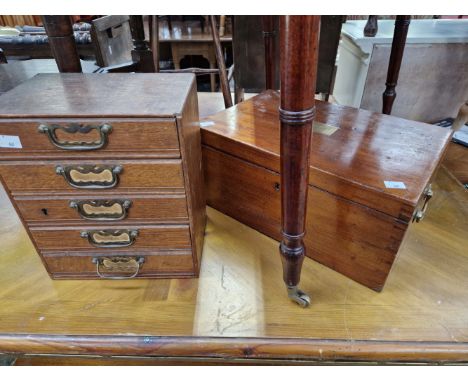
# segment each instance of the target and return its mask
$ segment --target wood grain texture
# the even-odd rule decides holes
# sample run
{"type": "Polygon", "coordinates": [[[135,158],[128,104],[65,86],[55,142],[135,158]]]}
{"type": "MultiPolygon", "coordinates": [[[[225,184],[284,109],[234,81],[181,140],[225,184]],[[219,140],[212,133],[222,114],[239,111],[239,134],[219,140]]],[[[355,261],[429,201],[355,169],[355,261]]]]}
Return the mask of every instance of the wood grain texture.
{"type": "Polygon", "coordinates": [[[193,77],[192,87],[185,104],[183,114],[177,118],[177,123],[183,161],[185,186],[187,197],[187,203],[190,220],[191,235],[194,260],[197,269],[199,269],[202,255],[206,223],[206,199],[204,187],[203,170],[201,147],[201,137],[199,121],[198,101],[196,89],[196,81],[193,77]]]}
{"type": "Polygon", "coordinates": [[[311,309],[302,310],[292,303],[285,305],[283,289],[277,287],[282,265],[276,254],[277,242],[213,210],[208,208],[208,226],[200,279],[101,281],[54,281],[49,279],[5,193],[0,193],[0,229],[2,266],[0,270],[0,318],[1,322],[0,351],[5,353],[125,355],[143,356],[208,357],[224,362],[234,359],[260,360],[273,359],[289,362],[293,360],[330,362],[334,361],[405,362],[468,362],[468,308],[465,302],[468,297],[467,272],[467,194],[442,168],[435,182],[432,206],[424,223],[411,226],[383,293],[377,294],[309,259],[304,260],[301,283],[305,289],[312,291],[314,298],[311,309]],[[82,322],[93,322],[94,326],[84,326],[82,322]]]}
{"type": "Polygon", "coordinates": [[[158,249],[175,250],[179,249],[190,248],[190,240],[189,227],[185,225],[132,226],[128,225],[124,227],[116,227],[111,224],[101,224],[97,226],[89,225],[77,227],[70,226],[64,227],[39,227],[33,226],[29,227],[33,238],[38,248],[44,251],[59,250],[65,251],[82,250],[112,254],[114,252],[129,252],[136,251],[140,249],[158,249]],[[132,245],[128,247],[114,248],[97,248],[88,242],[88,239],[80,236],[80,233],[84,231],[95,231],[99,232],[102,230],[138,230],[138,235],[132,245]]]}
{"type": "MultiPolygon", "coordinates": [[[[312,142],[310,164],[310,182],[317,187],[409,222],[411,217],[407,210],[414,209],[431,177],[439,164],[449,142],[451,132],[439,127],[370,112],[363,110],[316,101],[316,121],[325,124],[340,128],[331,135],[316,134],[312,142]],[[407,187],[403,190],[385,188],[383,180],[395,180],[404,182],[407,187]]],[[[205,120],[215,122],[210,126],[202,126],[202,140],[203,144],[231,154],[276,172],[280,171],[280,131],[278,117],[279,94],[273,91],[268,91],[215,115],[210,116],[205,120]]]]}
{"type": "Polygon", "coordinates": [[[20,212],[26,222],[31,225],[88,224],[94,220],[85,220],[78,211],[70,206],[70,201],[90,201],[113,200],[119,201],[124,200],[128,200],[132,203],[124,220],[111,221],[113,225],[135,224],[135,222],[144,223],[173,223],[188,222],[188,217],[186,197],[182,194],[162,195],[142,195],[124,194],[108,195],[104,196],[91,193],[87,195],[57,195],[52,198],[46,195],[28,196],[25,197],[21,196],[16,197],[15,201],[20,212]]]}
{"type": "Polygon", "coordinates": [[[98,131],[94,129],[87,133],[67,133],[65,129],[75,125],[88,126],[94,126],[111,125],[111,130],[107,137],[107,144],[101,149],[87,151],[85,155],[89,158],[94,157],[142,157],[149,158],[153,157],[180,158],[180,152],[176,126],[174,118],[168,119],[113,120],[105,119],[76,119],[68,120],[47,118],[38,120],[19,121],[15,119],[0,120],[0,130],[2,134],[18,136],[21,142],[22,148],[0,148],[2,159],[27,157],[33,155],[36,159],[42,158],[61,157],[71,158],[76,157],[81,159],[84,155],[82,151],[65,150],[57,147],[52,143],[47,134],[38,131],[39,125],[54,126],[59,126],[63,129],[56,129],[57,139],[61,142],[101,142],[98,131]]]}
{"type": "MultiPolygon", "coordinates": [[[[381,291],[395,258],[408,225],[395,218],[351,201],[344,199],[313,186],[309,186],[306,219],[306,235],[304,240],[307,256],[374,290],[381,291]]],[[[205,146],[203,150],[208,205],[277,240],[281,240],[281,204],[279,191],[281,186],[279,174],[205,146]]]]}
{"type": "MultiPolygon", "coordinates": [[[[116,271],[129,271],[127,278],[137,271],[138,277],[193,277],[198,275],[205,224],[205,200],[202,191],[195,188],[203,186],[199,129],[195,79],[193,75],[171,75],[170,82],[167,76],[158,74],[149,76],[118,75],[114,76],[79,76],[53,75],[36,78],[23,84],[23,91],[35,91],[39,87],[47,99],[35,98],[32,104],[19,102],[11,117],[0,119],[0,133],[20,137],[22,148],[1,150],[0,178],[15,206],[41,259],[54,278],[99,278],[99,267],[93,270],[91,260],[108,256],[114,260],[104,260],[116,271]],[[138,258],[128,256],[139,254],[148,260],[141,275],[138,258]],[[106,118],[106,113],[118,115],[131,103],[131,114],[106,118]],[[177,256],[179,250],[184,250],[182,263],[177,256]],[[100,215],[108,220],[95,220],[96,214],[100,215]],[[93,104],[87,104],[91,97],[96,97],[93,104]],[[82,151],[84,145],[94,149],[82,151]],[[120,220],[111,222],[109,215],[120,220]],[[157,116],[153,114],[155,110],[164,114],[157,116]],[[116,260],[115,255],[128,257],[116,260]],[[36,106],[44,107],[40,113],[36,106]]],[[[10,106],[0,100],[0,113],[5,117],[10,106]]],[[[20,97],[21,91],[15,96],[16,88],[5,97],[20,97]]]]}
{"type": "Polygon", "coordinates": [[[153,192],[179,188],[183,190],[184,185],[182,165],[181,160],[139,161],[117,160],[86,159],[72,161],[68,160],[42,161],[8,161],[0,163],[0,176],[14,196],[31,192],[39,192],[50,193],[67,191],[71,193],[82,194],[90,191],[72,187],[63,176],[55,172],[56,166],[79,166],[89,164],[98,166],[109,165],[122,165],[123,171],[118,175],[119,181],[114,188],[98,190],[101,195],[112,190],[118,190],[118,192],[134,192],[140,190],[144,190],[153,192]]]}
{"type": "MultiPolygon", "coordinates": [[[[127,255],[131,257],[139,257],[144,258],[144,262],[140,266],[136,278],[176,278],[193,277],[195,273],[191,251],[184,253],[182,251],[171,253],[148,252],[133,252],[127,255]]],[[[96,265],[92,260],[96,257],[112,257],[116,253],[108,255],[104,251],[96,254],[73,252],[44,252],[43,257],[47,268],[50,273],[52,278],[57,279],[65,278],[86,279],[101,279],[96,270],[96,265]]],[[[105,274],[113,275],[112,271],[105,274]]]]}
{"type": "Polygon", "coordinates": [[[83,118],[90,117],[171,117],[182,112],[183,105],[192,85],[193,74],[171,74],[127,73],[85,74],[67,73],[65,74],[40,74],[28,81],[19,85],[8,92],[8,96],[0,98],[0,109],[3,118],[27,118],[33,116],[42,118],[77,117],[83,118]]]}
{"type": "Polygon", "coordinates": [[[50,48],[55,59],[60,72],[64,73],[68,72],[75,73],[80,73],[82,70],[74,36],[71,17],[67,15],[44,15],[42,19],[48,38],[50,48]]]}
{"type": "MultiPolygon", "coordinates": [[[[281,87],[279,112],[280,128],[280,142],[281,212],[281,226],[282,240],[280,244],[280,253],[283,264],[283,280],[288,288],[297,287],[300,280],[301,269],[305,251],[303,240],[305,233],[305,218],[309,179],[309,170],[310,150],[312,135],[312,123],[315,116],[315,91],[318,56],[318,44],[320,21],[320,16],[280,16],[280,67],[281,87]]],[[[304,298],[302,303],[308,305],[308,298],[304,298]]]]}
{"type": "Polygon", "coordinates": [[[464,184],[468,184],[468,148],[457,143],[451,142],[447,150],[447,153],[444,159],[443,163],[452,174],[457,178],[460,183],[464,184]]]}

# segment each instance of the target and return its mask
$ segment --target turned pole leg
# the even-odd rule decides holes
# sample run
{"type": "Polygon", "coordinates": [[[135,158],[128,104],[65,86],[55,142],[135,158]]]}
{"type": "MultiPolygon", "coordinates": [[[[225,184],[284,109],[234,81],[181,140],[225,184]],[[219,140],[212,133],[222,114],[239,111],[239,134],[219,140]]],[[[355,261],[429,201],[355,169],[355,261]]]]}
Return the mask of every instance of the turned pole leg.
{"type": "Polygon", "coordinates": [[[312,133],[312,124],[315,113],[315,91],[318,55],[318,41],[320,21],[320,16],[281,16],[280,20],[281,72],[281,100],[279,112],[281,127],[281,191],[282,213],[282,241],[280,245],[280,251],[283,267],[283,278],[288,290],[288,296],[303,307],[310,305],[310,297],[298,288],[302,264],[305,253],[303,238],[305,231],[305,223],[307,200],[310,148],[312,133]]]}
{"type": "Polygon", "coordinates": [[[48,38],[52,53],[56,61],[59,72],[82,72],[82,70],[74,36],[72,22],[70,16],[65,16],[43,15],[42,19],[48,38]]]}
{"type": "Polygon", "coordinates": [[[403,55],[411,16],[396,16],[395,26],[388,69],[386,84],[386,88],[383,94],[383,114],[391,114],[393,103],[396,97],[396,93],[395,89],[397,84],[398,79],[403,55]]]}
{"type": "Polygon", "coordinates": [[[264,39],[265,59],[265,71],[266,89],[274,89],[275,81],[275,37],[276,33],[275,28],[275,16],[262,16],[263,34],[264,39]]]}

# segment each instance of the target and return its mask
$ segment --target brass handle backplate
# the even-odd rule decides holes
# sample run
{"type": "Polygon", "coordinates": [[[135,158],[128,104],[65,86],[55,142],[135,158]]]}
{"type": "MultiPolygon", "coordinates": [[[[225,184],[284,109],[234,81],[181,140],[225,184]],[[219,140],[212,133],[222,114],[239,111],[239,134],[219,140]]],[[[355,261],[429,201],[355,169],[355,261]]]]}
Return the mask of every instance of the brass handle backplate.
{"type": "Polygon", "coordinates": [[[137,276],[140,270],[141,266],[144,262],[144,257],[125,257],[122,256],[118,257],[96,257],[91,260],[96,266],[96,272],[100,278],[118,280],[125,279],[129,279],[133,278],[137,276]]]}
{"type": "Polygon", "coordinates": [[[112,126],[107,124],[99,125],[91,125],[71,124],[68,126],[40,124],[38,128],[38,131],[47,135],[51,143],[55,146],[61,149],[68,150],[84,151],[95,150],[105,147],[108,142],[108,136],[112,130],[112,126]],[[83,134],[88,134],[94,130],[97,131],[99,135],[99,140],[89,141],[77,141],[61,140],[57,135],[57,131],[60,131],[68,135],[83,134]]]}
{"type": "Polygon", "coordinates": [[[118,183],[119,179],[118,175],[122,172],[123,168],[119,165],[88,165],[66,166],[57,165],[55,170],[58,175],[62,175],[64,177],[68,184],[75,188],[98,189],[114,188],[118,183]]]}
{"type": "Polygon", "coordinates": [[[429,184],[425,190],[424,193],[424,203],[422,208],[415,211],[414,215],[413,216],[413,221],[418,222],[420,222],[425,216],[429,200],[433,197],[433,193],[431,184],[429,184]]]}
{"type": "Polygon", "coordinates": [[[119,229],[117,230],[90,230],[81,232],[80,236],[87,239],[90,244],[96,247],[105,248],[114,248],[127,247],[133,245],[138,235],[138,230],[119,229]]]}
{"type": "Polygon", "coordinates": [[[132,203],[130,200],[75,200],[70,202],[69,207],[76,209],[81,218],[89,220],[106,221],[111,221],[122,220],[126,218],[129,209],[132,203]]]}

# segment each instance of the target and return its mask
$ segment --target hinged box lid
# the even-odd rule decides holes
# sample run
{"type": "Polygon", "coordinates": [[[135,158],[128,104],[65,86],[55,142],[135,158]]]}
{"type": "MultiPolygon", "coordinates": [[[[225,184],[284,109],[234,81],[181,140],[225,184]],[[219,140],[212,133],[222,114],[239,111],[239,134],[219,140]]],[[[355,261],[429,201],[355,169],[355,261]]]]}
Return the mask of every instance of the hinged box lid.
{"type": "MultiPolygon", "coordinates": [[[[451,132],[445,129],[431,125],[358,109],[317,101],[316,106],[317,110],[312,139],[309,180],[310,184],[341,197],[390,215],[402,221],[409,222],[417,204],[441,160],[450,140],[451,132]]],[[[203,144],[214,148],[276,172],[280,172],[280,126],[278,109],[279,103],[279,92],[269,90],[233,107],[209,117],[201,123],[203,144]]]]}

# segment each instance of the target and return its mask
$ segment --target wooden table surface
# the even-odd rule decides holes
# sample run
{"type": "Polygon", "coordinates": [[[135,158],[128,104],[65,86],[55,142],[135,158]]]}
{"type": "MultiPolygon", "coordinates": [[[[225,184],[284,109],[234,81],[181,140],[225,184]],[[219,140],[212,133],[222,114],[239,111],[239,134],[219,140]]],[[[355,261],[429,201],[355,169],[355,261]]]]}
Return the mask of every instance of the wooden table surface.
{"type": "Polygon", "coordinates": [[[387,361],[468,362],[468,220],[468,195],[443,167],[434,186],[435,194],[425,220],[411,227],[383,292],[376,293],[309,259],[305,258],[301,286],[313,296],[310,309],[302,309],[287,299],[282,283],[281,266],[277,242],[210,208],[200,278],[180,280],[71,281],[51,281],[3,190],[0,194],[0,260],[0,353],[55,354],[105,356],[176,357],[170,359],[207,359],[220,362],[249,360],[285,362],[314,361],[387,361]]]}

